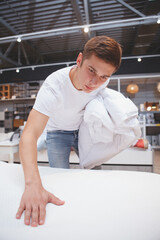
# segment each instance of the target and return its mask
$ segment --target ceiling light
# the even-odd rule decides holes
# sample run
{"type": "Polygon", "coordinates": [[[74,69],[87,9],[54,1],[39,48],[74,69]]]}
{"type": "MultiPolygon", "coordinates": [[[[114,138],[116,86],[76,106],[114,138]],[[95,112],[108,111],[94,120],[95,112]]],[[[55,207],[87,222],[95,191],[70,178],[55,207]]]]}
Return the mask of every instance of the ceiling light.
{"type": "Polygon", "coordinates": [[[137,93],[139,90],[139,88],[137,84],[132,83],[128,85],[126,89],[127,92],[133,94],[137,93]]]}
{"type": "Polygon", "coordinates": [[[147,111],[151,111],[152,107],[150,106],[148,106],[147,109],[147,111]]]}
{"type": "Polygon", "coordinates": [[[157,19],[157,24],[160,24],[160,18],[157,19]]]}
{"type": "Polygon", "coordinates": [[[88,33],[89,32],[89,28],[87,27],[85,27],[84,30],[85,33],[88,33]]]}
{"type": "Polygon", "coordinates": [[[160,94],[160,82],[158,82],[157,85],[157,90],[160,94]]]}
{"type": "Polygon", "coordinates": [[[152,104],[152,109],[156,109],[157,107],[155,103],[152,104]]]}
{"type": "Polygon", "coordinates": [[[21,42],[21,38],[19,36],[17,39],[17,42],[21,43],[19,42],[21,42]]]}
{"type": "Polygon", "coordinates": [[[20,70],[18,69],[16,69],[16,71],[18,74],[20,70]]]}
{"type": "Polygon", "coordinates": [[[138,58],[137,61],[140,62],[143,60],[140,58],[138,58]]]}

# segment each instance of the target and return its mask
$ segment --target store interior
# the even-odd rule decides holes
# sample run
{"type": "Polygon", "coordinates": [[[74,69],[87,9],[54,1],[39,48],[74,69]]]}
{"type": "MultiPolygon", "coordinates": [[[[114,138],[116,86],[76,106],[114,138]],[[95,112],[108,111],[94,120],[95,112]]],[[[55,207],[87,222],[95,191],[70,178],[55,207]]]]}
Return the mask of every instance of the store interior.
{"type": "MultiPolygon", "coordinates": [[[[89,240],[156,240],[160,239],[160,230],[159,226],[160,218],[160,137],[160,0],[154,0],[42,0],[1,0],[0,6],[0,163],[0,240],[42,240],[46,239],[51,240],[89,240]],[[69,146],[69,169],[50,166],[46,145],[40,147],[39,143],[43,138],[43,133],[36,139],[38,121],[43,122],[38,117],[37,124],[27,123],[28,117],[32,110],[38,94],[47,77],[58,70],[75,65],[78,55],[82,52],[87,41],[98,36],[107,36],[116,40],[122,48],[121,66],[110,78],[109,83],[105,90],[112,90],[113,95],[118,96],[123,101],[116,104],[121,108],[111,111],[122,117],[114,119],[106,106],[105,112],[110,123],[114,123],[115,129],[104,123],[99,114],[100,124],[94,125],[95,133],[99,132],[105,137],[109,139],[108,131],[112,137],[112,129],[116,130],[111,140],[107,140],[110,144],[90,138],[93,145],[91,150],[88,139],[91,135],[91,131],[85,131],[86,136],[81,143],[89,152],[83,160],[98,158],[103,154],[103,162],[87,165],[91,167],[82,166],[80,156],[69,146]],[[23,133],[27,135],[24,130],[26,123],[31,126],[35,125],[34,135],[28,129],[28,136],[33,136],[32,141],[24,141],[23,133]],[[130,113],[133,107],[134,121],[127,121],[133,118],[129,115],[123,119],[123,113],[130,113]],[[126,133],[122,123],[129,124],[126,133]],[[139,136],[130,144],[128,139],[134,137],[139,136]],[[125,143],[126,148],[120,149],[121,142],[125,143]],[[105,126],[108,132],[101,130],[105,126]],[[131,110],[125,107],[131,105],[131,110]]],[[[62,132],[67,129],[56,129],[62,132]]],[[[76,85],[72,84],[72,88],[76,89],[76,85]]],[[[45,119],[44,114],[39,112],[45,119]]]]}
{"type": "MultiPolygon", "coordinates": [[[[153,1],[150,0],[146,1],[41,1],[36,3],[24,1],[5,1],[0,3],[2,15],[0,22],[1,31],[0,34],[1,57],[0,68],[0,129],[2,140],[14,134],[13,140],[20,137],[21,133],[20,127],[26,122],[35,100],[39,89],[48,75],[53,72],[64,67],[76,64],[76,58],[79,52],[81,52],[86,41],[95,36],[106,35],[115,39],[122,47],[123,52],[121,65],[118,71],[112,76],[108,87],[120,92],[126,97],[132,100],[137,107],[142,133],[142,138],[148,141],[147,148],[133,149],[134,153],[139,155],[137,164],[137,155],[135,155],[135,160],[126,162],[126,156],[118,157],[112,159],[103,164],[103,168],[108,169],[134,169],[142,171],[153,171],[153,162],[157,161],[152,157],[159,153],[160,143],[160,73],[159,69],[160,63],[160,52],[159,43],[160,37],[159,12],[160,8],[159,1],[153,1]],[[141,160],[148,155],[146,162],[141,160]]],[[[71,159],[71,166],[77,168],[78,166],[78,158],[75,154],[71,159]]],[[[47,163],[47,155],[38,153],[42,162],[47,163]]],[[[1,160],[8,161],[9,157],[1,153],[1,160]]],[[[15,162],[19,162],[19,157],[17,152],[13,157],[15,162]]]]}

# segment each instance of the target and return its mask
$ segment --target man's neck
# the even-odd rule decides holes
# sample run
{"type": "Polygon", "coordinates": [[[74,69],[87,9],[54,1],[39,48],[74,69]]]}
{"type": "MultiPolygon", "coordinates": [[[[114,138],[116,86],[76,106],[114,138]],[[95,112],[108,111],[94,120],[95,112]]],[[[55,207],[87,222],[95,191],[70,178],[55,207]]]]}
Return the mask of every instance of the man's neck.
{"type": "Polygon", "coordinates": [[[82,89],[81,90],[79,85],[78,78],[78,68],[77,67],[73,67],[70,71],[69,76],[71,81],[73,85],[77,90],[81,91],[82,89]]]}

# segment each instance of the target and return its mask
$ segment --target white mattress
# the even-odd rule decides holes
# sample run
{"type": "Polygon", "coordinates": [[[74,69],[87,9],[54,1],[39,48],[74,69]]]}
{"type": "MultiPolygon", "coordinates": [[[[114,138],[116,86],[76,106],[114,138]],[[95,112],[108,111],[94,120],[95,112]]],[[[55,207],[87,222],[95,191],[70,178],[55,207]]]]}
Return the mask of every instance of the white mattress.
{"type": "Polygon", "coordinates": [[[40,172],[43,184],[47,189],[66,202],[64,206],[56,206],[52,204],[47,204],[47,213],[45,225],[35,228],[24,225],[24,216],[18,221],[15,217],[24,187],[23,173],[21,165],[11,164],[0,162],[0,240],[54,240],[145,240],[160,240],[160,175],[151,173],[120,171],[84,170],[74,170],[52,169],[48,167],[39,167],[40,172]]]}

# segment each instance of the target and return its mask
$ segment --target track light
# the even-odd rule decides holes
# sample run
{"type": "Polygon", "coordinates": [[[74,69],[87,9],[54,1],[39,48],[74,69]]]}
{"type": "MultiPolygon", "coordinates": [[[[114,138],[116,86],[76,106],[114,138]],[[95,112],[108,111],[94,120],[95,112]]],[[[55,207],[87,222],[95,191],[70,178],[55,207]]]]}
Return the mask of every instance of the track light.
{"type": "Polygon", "coordinates": [[[89,32],[89,28],[87,26],[84,28],[84,32],[87,33],[89,32]]]}
{"type": "Polygon", "coordinates": [[[160,16],[157,20],[157,24],[160,24],[160,16]]]}
{"type": "Polygon", "coordinates": [[[140,58],[138,58],[137,61],[140,62],[143,60],[140,58]]]}
{"type": "Polygon", "coordinates": [[[20,70],[17,68],[16,71],[18,74],[20,70]]]}
{"type": "Polygon", "coordinates": [[[19,42],[21,42],[21,38],[19,36],[17,39],[17,42],[21,43],[19,42]]]}

